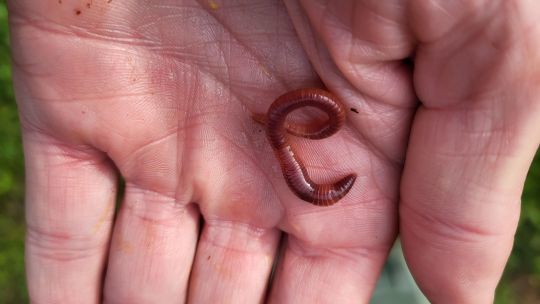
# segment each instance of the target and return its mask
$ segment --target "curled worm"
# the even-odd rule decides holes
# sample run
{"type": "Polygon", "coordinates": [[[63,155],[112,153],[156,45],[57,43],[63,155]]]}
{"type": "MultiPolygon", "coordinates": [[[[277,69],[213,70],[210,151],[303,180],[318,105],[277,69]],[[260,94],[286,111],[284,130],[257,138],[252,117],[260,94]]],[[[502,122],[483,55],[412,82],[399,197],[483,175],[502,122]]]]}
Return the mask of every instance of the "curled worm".
{"type": "Polygon", "coordinates": [[[353,185],[357,176],[356,174],[349,174],[332,184],[317,184],[310,178],[302,161],[287,140],[286,136],[287,132],[293,135],[311,139],[322,139],[333,135],[343,126],[346,117],[344,107],[335,96],[328,92],[320,89],[310,88],[291,91],[277,98],[272,104],[265,117],[255,115],[254,119],[265,124],[267,137],[280,163],[285,180],[290,189],[300,198],[305,201],[318,206],[329,206],[335,203],[349,192],[353,185]],[[286,118],[292,111],[306,106],[318,108],[328,115],[328,121],[323,125],[296,125],[287,123],[286,118]]]}

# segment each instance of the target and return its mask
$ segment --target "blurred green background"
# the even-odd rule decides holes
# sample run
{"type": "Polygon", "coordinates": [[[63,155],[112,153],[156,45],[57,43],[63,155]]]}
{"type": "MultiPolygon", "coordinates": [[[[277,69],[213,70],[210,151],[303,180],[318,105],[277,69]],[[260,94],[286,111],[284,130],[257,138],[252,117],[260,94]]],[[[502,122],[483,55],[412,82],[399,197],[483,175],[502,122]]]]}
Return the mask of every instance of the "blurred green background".
{"type": "MultiPolygon", "coordinates": [[[[1,1],[0,6],[0,303],[28,303],[25,283],[24,264],[24,228],[23,183],[24,179],[23,164],[23,157],[18,120],[11,82],[6,4],[1,1]]],[[[496,303],[540,303],[540,154],[538,154],[529,173],[525,187],[522,204],[522,213],[514,248],[502,280],[497,291],[496,303]]],[[[395,266],[390,263],[385,267],[385,271],[395,266]]],[[[394,259],[399,264],[400,259],[399,255],[394,259]]]]}

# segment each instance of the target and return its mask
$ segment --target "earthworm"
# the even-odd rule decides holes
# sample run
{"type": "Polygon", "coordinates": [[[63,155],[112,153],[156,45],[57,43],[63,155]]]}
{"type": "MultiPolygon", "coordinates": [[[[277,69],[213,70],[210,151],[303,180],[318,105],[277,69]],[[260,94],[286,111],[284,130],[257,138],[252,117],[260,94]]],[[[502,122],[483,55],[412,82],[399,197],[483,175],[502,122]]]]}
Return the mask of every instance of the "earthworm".
{"type": "Polygon", "coordinates": [[[307,88],[291,91],[277,98],[271,105],[265,116],[259,115],[254,115],[255,120],[266,125],[266,135],[280,164],[286,182],[290,189],[302,200],[318,206],[329,206],[334,204],[348,193],[356,180],[357,174],[349,174],[334,183],[326,184],[317,184],[310,178],[304,165],[298,154],[288,142],[286,136],[286,132],[296,136],[312,139],[322,139],[333,135],[344,125],[346,114],[343,106],[334,95],[322,89],[307,88]],[[293,111],[307,106],[316,108],[328,114],[328,121],[323,125],[298,125],[287,123],[285,118],[293,111]]]}

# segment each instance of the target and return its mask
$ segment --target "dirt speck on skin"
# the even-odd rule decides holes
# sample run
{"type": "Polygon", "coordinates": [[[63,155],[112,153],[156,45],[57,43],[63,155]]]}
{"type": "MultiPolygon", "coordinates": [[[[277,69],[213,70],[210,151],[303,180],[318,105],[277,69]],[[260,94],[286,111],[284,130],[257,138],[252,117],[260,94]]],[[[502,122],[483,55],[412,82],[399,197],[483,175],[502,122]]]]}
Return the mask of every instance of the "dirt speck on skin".
{"type": "Polygon", "coordinates": [[[359,113],[359,111],[355,108],[350,108],[351,111],[355,113],[359,113]]]}

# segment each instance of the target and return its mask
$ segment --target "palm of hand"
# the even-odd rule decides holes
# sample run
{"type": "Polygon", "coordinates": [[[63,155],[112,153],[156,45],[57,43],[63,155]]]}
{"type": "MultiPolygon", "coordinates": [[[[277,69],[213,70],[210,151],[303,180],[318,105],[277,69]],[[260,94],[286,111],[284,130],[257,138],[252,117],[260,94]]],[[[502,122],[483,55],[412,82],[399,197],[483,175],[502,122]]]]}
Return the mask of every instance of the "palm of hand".
{"type": "MultiPolygon", "coordinates": [[[[192,301],[211,301],[215,298],[251,301],[262,298],[282,230],[288,236],[270,297],[278,301],[367,299],[397,232],[398,200],[401,179],[400,230],[411,266],[425,291],[437,298],[437,274],[430,273],[431,257],[419,261],[418,254],[439,252],[432,259],[448,259],[440,268],[460,272],[453,258],[467,249],[467,242],[485,243],[484,235],[500,235],[507,245],[519,210],[506,204],[481,220],[466,216],[479,205],[466,195],[452,195],[465,181],[453,178],[462,174],[468,182],[490,189],[500,182],[497,160],[492,163],[483,155],[516,155],[512,144],[497,145],[508,131],[504,123],[519,121],[527,112],[523,110],[506,111],[499,122],[483,118],[482,109],[495,109],[491,98],[503,89],[492,74],[506,71],[503,58],[509,46],[501,42],[500,51],[481,57],[477,55],[491,37],[487,31],[471,42],[456,34],[439,39],[449,27],[425,28],[421,23],[410,26],[394,14],[397,9],[383,8],[377,12],[396,23],[385,28],[378,19],[365,18],[376,8],[349,11],[339,6],[323,19],[321,7],[304,7],[312,27],[294,4],[288,3],[294,29],[285,8],[278,4],[245,5],[219,8],[214,6],[182,6],[98,3],[80,9],[64,0],[46,18],[24,3],[11,4],[15,19],[25,25],[13,33],[19,37],[14,47],[15,75],[27,155],[46,152],[42,159],[27,161],[28,170],[40,170],[45,162],[53,168],[29,178],[29,201],[39,201],[28,209],[29,235],[70,235],[62,246],[73,247],[73,239],[85,241],[96,253],[79,262],[90,274],[76,283],[84,287],[99,277],[106,262],[105,296],[109,301],[129,299],[133,295],[159,294],[162,299],[182,299],[188,293],[192,301]],[[287,189],[261,127],[252,120],[250,114],[264,112],[275,97],[293,88],[318,85],[314,70],[324,83],[360,114],[350,113],[347,128],[323,142],[295,140],[316,180],[333,179],[351,171],[360,175],[356,186],[341,202],[330,208],[315,208],[298,200],[287,189]],[[125,198],[114,225],[112,221],[116,169],[126,181],[125,198]],[[82,189],[50,192],[41,200],[42,174],[53,185],[69,181],[82,189]],[[410,68],[401,61],[412,54],[417,39],[437,42],[416,49],[414,90],[410,68]],[[416,92],[425,105],[416,115],[408,151],[406,175],[400,176],[416,105],[416,92]],[[345,15],[366,24],[331,24],[345,15]],[[318,290],[324,277],[335,293],[318,290]],[[448,213],[448,205],[462,200],[464,207],[448,213]],[[494,228],[508,212],[512,220],[494,228]],[[197,242],[200,215],[204,220],[201,237],[197,242]],[[440,171],[455,169],[441,182],[440,171]],[[246,291],[237,295],[237,286],[245,286],[246,291]],[[58,217],[69,220],[51,226],[58,217]],[[480,170],[492,176],[474,176],[480,170]],[[482,60],[467,65],[471,57],[482,60]]],[[[519,183],[486,195],[482,200],[518,200],[519,183]]],[[[487,264],[502,269],[507,251],[490,254],[487,264]]],[[[29,267],[29,274],[47,273],[43,266],[29,267]]],[[[494,288],[497,276],[480,284],[494,288]]],[[[41,244],[27,249],[39,257],[41,244]]],[[[99,297],[100,292],[90,288],[86,297],[99,297]]]]}

